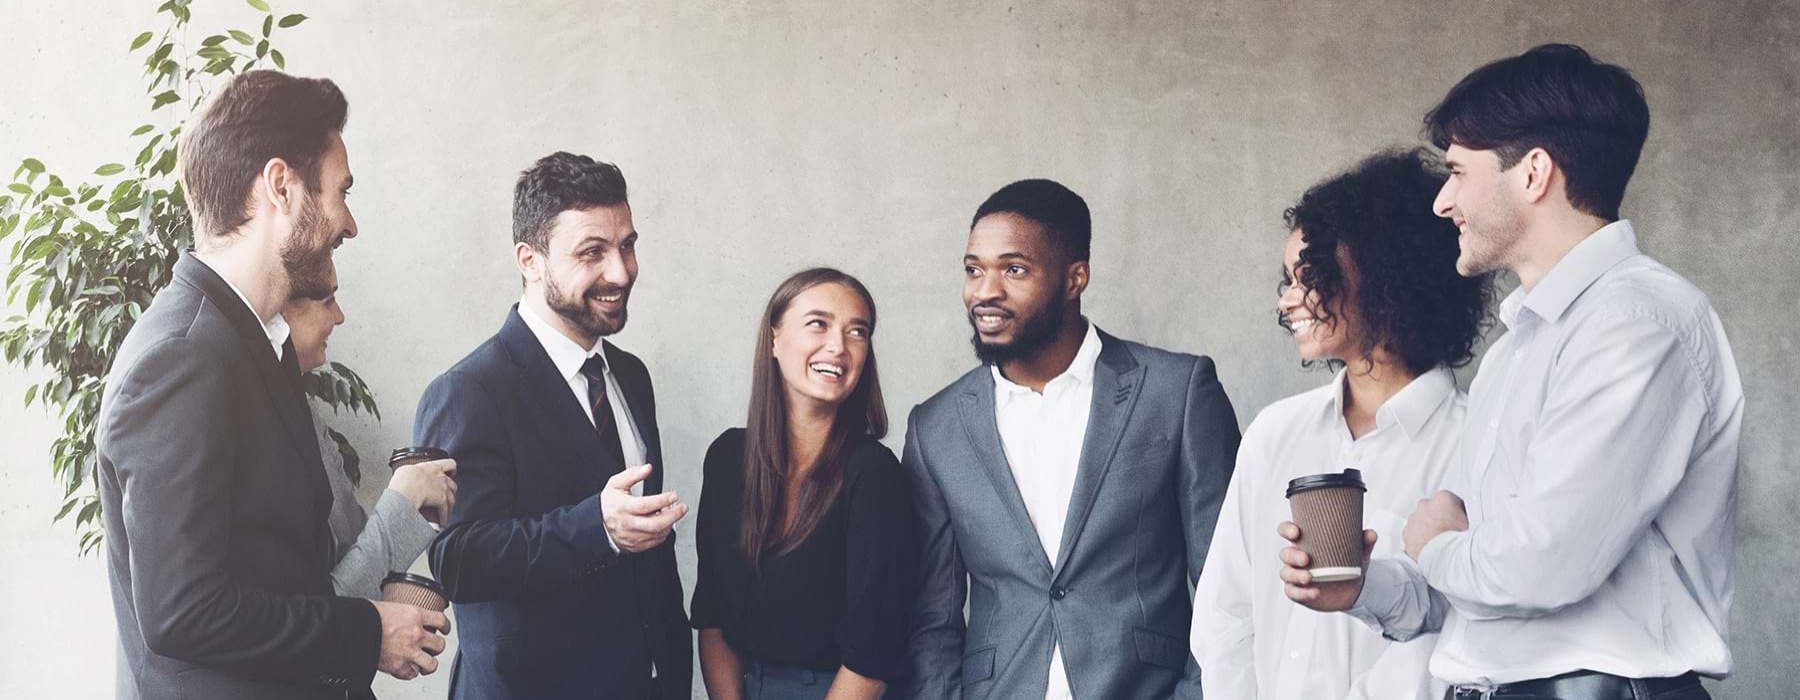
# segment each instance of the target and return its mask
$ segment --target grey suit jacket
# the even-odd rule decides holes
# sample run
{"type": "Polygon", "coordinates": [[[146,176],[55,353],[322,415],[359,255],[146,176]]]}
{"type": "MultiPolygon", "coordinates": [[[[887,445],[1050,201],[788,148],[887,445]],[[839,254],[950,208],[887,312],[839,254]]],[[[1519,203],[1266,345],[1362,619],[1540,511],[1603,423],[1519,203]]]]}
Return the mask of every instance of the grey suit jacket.
{"type": "Polygon", "coordinates": [[[1235,416],[1209,358],[1163,351],[1101,334],[1102,349],[1095,373],[1091,412],[1056,566],[1052,567],[1032,525],[1006,459],[996,421],[994,381],[987,366],[975,369],[912,411],[903,461],[913,483],[924,538],[923,577],[910,648],[915,675],[905,697],[934,699],[1044,698],[1053,646],[1059,642],[1072,691],[1078,700],[1200,697],[1199,668],[1187,649],[1191,598],[1229,479],[1240,437],[1235,416]]]}
{"type": "Polygon", "coordinates": [[[98,476],[119,645],[117,695],[121,699],[182,698],[308,700],[345,697],[348,689],[366,688],[375,673],[380,641],[379,616],[369,601],[332,596],[332,542],[326,521],[332,500],[290,343],[278,361],[258,318],[215,272],[186,253],[175,264],[172,283],[160,292],[123,341],[108,377],[97,426],[98,476]]]}

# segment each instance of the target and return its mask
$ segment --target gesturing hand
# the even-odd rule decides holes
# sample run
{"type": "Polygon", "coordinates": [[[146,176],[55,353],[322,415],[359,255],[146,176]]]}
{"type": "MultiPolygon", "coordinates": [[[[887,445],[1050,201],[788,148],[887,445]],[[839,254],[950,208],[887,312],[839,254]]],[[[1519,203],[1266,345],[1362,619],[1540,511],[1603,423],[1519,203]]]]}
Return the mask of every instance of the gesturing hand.
{"type": "Polygon", "coordinates": [[[601,515],[608,535],[621,552],[638,553],[654,547],[667,539],[675,523],[686,515],[688,508],[673,491],[647,496],[633,496],[631,488],[648,477],[653,471],[653,465],[643,465],[615,474],[607,483],[600,500],[601,515]]]}

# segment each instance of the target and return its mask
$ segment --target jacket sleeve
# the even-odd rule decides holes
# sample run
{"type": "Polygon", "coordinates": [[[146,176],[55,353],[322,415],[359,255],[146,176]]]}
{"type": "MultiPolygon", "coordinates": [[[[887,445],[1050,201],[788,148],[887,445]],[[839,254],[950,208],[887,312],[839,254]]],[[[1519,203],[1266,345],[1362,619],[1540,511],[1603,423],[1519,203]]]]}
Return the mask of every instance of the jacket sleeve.
{"type": "Polygon", "coordinates": [[[428,550],[431,569],[453,602],[464,603],[511,599],[561,587],[609,566],[620,556],[611,548],[600,513],[598,492],[575,504],[533,516],[515,518],[517,470],[506,424],[491,393],[473,376],[453,370],[431,383],[421,401],[415,424],[415,441],[447,450],[457,462],[458,497],[449,522],[428,550]]]}
{"type": "Polygon", "coordinates": [[[968,595],[968,576],[959,552],[946,499],[928,466],[919,433],[920,411],[915,409],[909,419],[902,464],[912,487],[920,550],[920,587],[913,611],[908,654],[913,668],[907,691],[899,696],[916,700],[961,700],[961,671],[966,629],[964,610],[968,595]]]}
{"type": "MultiPolygon", "coordinates": [[[[1214,361],[1207,357],[1198,357],[1191,368],[1182,420],[1179,473],[1176,478],[1183,530],[1186,534],[1186,558],[1189,586],[1197,586],[1231,478],[1241,437],[1233,408],[1216,376],[1214,361]]],[[[1200,666],[1191,654],[1176,696],[1183,697],[1201,697],[1200,666]]]]}
{"type": "Polygon", "coordinates": [[[234,507],[230,486],[235,471],[266,466],[248,462],[236,445],[239,390],[221,367],[229,364],[196,341],[176,337],[151,348],[119,378],[101,438],[122,498],[121,520],[131,548],[131,595],[147,647],[156,654],[253,678],[335,687],[367,686],[375,673],[380,643],[379,616],[368,601],[350,598],[278,595],[238,583],[227,570],[226,559],[234,538],[250,538],[254,533],[232,532],[230,517],[234,507]]]}

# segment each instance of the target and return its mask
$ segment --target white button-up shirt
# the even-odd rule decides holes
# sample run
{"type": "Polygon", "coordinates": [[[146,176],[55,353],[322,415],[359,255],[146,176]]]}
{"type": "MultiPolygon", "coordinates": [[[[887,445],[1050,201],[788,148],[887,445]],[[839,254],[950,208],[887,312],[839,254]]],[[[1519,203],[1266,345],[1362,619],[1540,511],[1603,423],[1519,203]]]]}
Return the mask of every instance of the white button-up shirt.
{"type": "MultiPolygon", "coordinates": [[[[1085,339],[1068,369],[1045,385],[1042,395],[1003,377],[995,365],[992,369],[995,385],[996,417],[1001,440],[1008,463],[1040,541],[1053,567],[1059,552],[1062,533],[1072,495],[1091,408],[1094,373],[1102,345],[1095,327],[1089,322],[1085,339]]],[[[1047,700],[1069,700],[1072,696],[1059,644],[1054,647],[1049,669],[1047,700]]],[[[1058,632],[1077,634],[1077,629],[1058,632]]]]}
{"type": "Polygon", "coordinates": [[[1731,667],[1725,632],[1731,599],[1738,441],[1744,400],[1735,361],[1718,316],[1702,291],[1640,251],[1628,220],[1603,227],[1571,250],[1533,290],[1517,290],[1503,302],[1500,315],[1510,331],[1489,349],[1472,387],[1464,439],[1447,485],[1465,500],[1471,529],[1437,536],[1422,551],[1418,565],[1400,557],[1376,561],[1353,614],[1400,638],[1441,625],[1443,632],[1430,670],[1451,684],[1490,685],[1547,677],[1583,669],[1630,677],[1669,677],[1691,671],[1722,677],[1731,667]]]}
{"type": "Polygon", "coordinates": [[[1442,685],[1432,683],[1427,665],[1437,636],[1429,635],[1407,643],[1392,642],[1349,617],[1312,611],[1289,602],[1283,591],[1278,554],[1284,546],[1276,527],[1292,515],[1284,493],[1289,479],[1347,468],[1359,469],[1368,488],[1364,501],[1364,525],[1378,532],[1376,555],[1404,556],[1401,536],[1404,520],[1419,500],[1435,492],[1453,460],[1466,408],[1451,372],[1441,367],[1416,378],[1377,409],[1375,430],[1353,439],[1343,415],[1343,372],[1326,386],[1276,402],[1261,412],[1246,431],[1196,592],[1190,642],[1201,669],[1205,697],[1238,700],[1435,700],[1443,695],[1442,685]]]}
{"type": "MultiPolygon", "coordinates": [[[[599,355],[605,360],[604,342],[596,342],[591,351],[583,348],[541,319],[528,303],[522,299],[517,309],[522,319],[543,347],[559,373],[566,382],[590,422],[594,424],[593,408],[588,401],[588,378],[579,371],[590,355],[599,355]]],[[[608,362],[604,373],[607,384],[606,391],[620,434],[620,440],[626,469],[645,464],[647,449],[631,416],[626,398],[620,390],[610,362],[608,362]]],[[[641,495],[642,481],[633,488],[633,494],[641,495]]]]}

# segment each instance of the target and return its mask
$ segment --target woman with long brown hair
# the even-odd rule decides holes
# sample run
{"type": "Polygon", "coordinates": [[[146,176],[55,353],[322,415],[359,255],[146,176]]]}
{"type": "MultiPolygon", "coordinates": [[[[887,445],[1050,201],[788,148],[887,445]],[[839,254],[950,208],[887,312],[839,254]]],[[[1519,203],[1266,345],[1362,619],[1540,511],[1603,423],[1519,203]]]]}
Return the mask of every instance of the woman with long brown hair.
{"type": "Polygon", "coordinates": [[[708,450],[697,528],[698,574],[692,606],[704,683],[714,700],[768,700],[794,698],[878,698],[889,682],[906,673],[907,614],[915,592],[917,552],[909,485],[894,454],[879,442],[888,428],[872,340],[876,315],[872,296],[856,278],[830,268],[812,268],[787,278],[768,302],[758,333],[747,428],[726,430],[708,450]]]}

